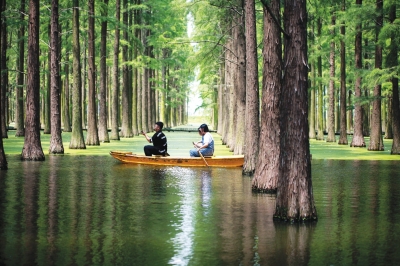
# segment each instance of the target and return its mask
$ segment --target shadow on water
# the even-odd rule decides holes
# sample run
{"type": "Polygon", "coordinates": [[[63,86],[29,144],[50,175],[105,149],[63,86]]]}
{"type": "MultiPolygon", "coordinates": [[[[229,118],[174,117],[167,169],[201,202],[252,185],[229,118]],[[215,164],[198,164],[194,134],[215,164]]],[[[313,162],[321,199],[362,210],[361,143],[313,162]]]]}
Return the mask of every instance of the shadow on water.
{"type": "Polygon", "coordinates": [[[313,160],[312,170],[315,201],[319,220],[312,224],[289,224],[272,221],[275,204],[275,196],[253,193],[251,189],[251,178],[241,175],[241,169],[166,167],[121,164],[106,156],[48,156],[44,162],[22,162],[16,157],[8,157],[9,169],[0,173],[0,265],[217,265],[392,265],[400,263],[400,165],[395,161],[345,161],[313,160]]]}

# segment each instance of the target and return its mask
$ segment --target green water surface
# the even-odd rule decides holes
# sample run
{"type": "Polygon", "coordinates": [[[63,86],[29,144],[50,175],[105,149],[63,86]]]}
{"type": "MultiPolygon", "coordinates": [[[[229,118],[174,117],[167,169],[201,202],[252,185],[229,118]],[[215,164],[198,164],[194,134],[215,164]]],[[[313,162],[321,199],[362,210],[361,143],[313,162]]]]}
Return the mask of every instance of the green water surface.
{"type": "Polygon", "coordinates": [[[164,167],[122,164],[109,156],[47,156],[45,162],[21,162],[18,155],[8,156],[9,170],[0,172],[0,265],[400,265],[400,165],[398,161],[316,160],[312,160],[312,173],[315,201],[319,219],[316,223],[291,225],[272,221],[276,196],[251,192],[251,177],[242,176],[241,169],[164,167]]]}

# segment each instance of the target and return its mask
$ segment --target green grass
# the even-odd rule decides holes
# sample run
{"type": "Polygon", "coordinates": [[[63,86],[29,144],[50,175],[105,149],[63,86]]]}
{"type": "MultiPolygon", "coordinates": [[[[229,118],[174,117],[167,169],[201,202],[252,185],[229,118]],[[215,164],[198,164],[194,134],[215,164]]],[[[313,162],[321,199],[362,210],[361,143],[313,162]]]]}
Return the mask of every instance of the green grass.
{"type": "MultiPolygon", "coordinates": [[[[367,151],[367,148],[353,148],[348,145],[339,145],[337,143],[328,143],[325,141],[310,140],[310,149],[313,159],[358,160],[400,160],[400,155],[390,155],[392,140],[384,140],[385,150],[378,152],[367,151]]],[[[86,149],[69,149],[69,144],[71,133],[63,131],[62,135],[65,155],[108,155],[111,150],[126,151],[131,151],[137,154],[143,154],[143,147],[149,144],[142,135],[131,138],[122,138],[118,141],[113,140],[109,143],[102,143],[98,146],[86,146],[86,149]]],[[[168,151],[171,156],[189,156],[189,150],[193,148],[191,142],[201,140],[197,132],[186,132],[176,131],[174,132],[165,132],[168,139],[168,151]]],[[[24,137],[15,137],[15,130],[9,130],[7,139],[3,139],[4,148],[6,155],[12,155],[21,154],[24,143],[24,137]]],[[[215,155],[233,155],[225,145],[222,145],[221,138],[217,133],[212,133],[215,141],[215,155]]],[[[49,134],[41,134],[41,141],[44,154],[48,155],[50,136],[49,134]]],[[[365,140],[368,148],[369,140],[366,136],[365,140]]],[[[349,144],[351,141],[351,136],[349,136],[349,144]]],[[[147,134],[152,136],[152,133],[147,134]]],[[[86,131],[84,135],[86,138],[86,131]]],[[[193,125],[195,128],[197,125],[193,125]]]]}

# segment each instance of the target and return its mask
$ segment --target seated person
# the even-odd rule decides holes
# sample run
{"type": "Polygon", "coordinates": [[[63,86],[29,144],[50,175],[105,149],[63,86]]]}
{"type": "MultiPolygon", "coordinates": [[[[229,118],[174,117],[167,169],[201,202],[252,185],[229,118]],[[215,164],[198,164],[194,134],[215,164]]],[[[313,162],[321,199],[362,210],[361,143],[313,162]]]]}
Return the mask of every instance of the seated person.
{"type": "Polygon", "coordinates": [[[166,156],[167,154],[167,139],[163,132],[162,133],[163,123],[161,122],[156,122],[153,128],[155,132],[152,138],[148,137],[142,130],[141,134],[145,136],[146,140],[150,143],[153,143],[153,145],[148,145],[144,146],[144,152],[146,156],[159,155],[166,156]]]}
{"type": "Polygon", "coordinates": [[[202,140],[197,142],[193,142],[194,148],[196,149],[191,149],[190,152],[190,156],[193,157],[200,157],[199,151],[204,156],[213,156],[214,152],[214,141],[212,136],[206,124],[202,124],[198,129],[199,135],[203,136],[202,137],[202,140]]]}

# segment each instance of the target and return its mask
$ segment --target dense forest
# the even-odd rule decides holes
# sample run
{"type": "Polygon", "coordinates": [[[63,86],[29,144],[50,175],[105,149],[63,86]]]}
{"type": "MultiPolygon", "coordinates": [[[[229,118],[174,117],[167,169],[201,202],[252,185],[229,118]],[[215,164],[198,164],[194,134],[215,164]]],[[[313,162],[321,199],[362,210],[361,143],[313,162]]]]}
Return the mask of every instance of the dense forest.
{"type": "MultiPolygon", "coordinates": [[[[298,179],[309,204],[305,214],[287,214],[288,217],[316,218],[311,190],[309,138],[358,147],[365,147],[372,151],[383,151],[383,137],[393,139],[392,154],[400,154],[400,118],[398,84],[398,45],[400,41],[400,20],[396,17],[399,6],[396,0],[356,0],[352,1],[254,0],[190,0],[39,0],[1,0],[0,50],[1,84],[1,132],[0,145],[11,127],[15,128],[16,136],[26,138],[21,157],[25,160],[45,160],[40,141],[40,130],[51,135],[50,154],[63,153],[62,132],[72,132],[69,148],[82,149],[88,146],[136,136],[140,130],[150,131],[154,122],[160,120],[170,127],[187,123],[188,111],[199,106],[188,106],[191,83],[198,79],[202,105],[211,119],[212,127],[218,130],[223,142],[236,154],[245,154],[244,173],[254,174],[253,189],[260,191],[276,191],[277,187],[290,189],[290,178],[298,179]],[[365,136],[370,137],[369,147],[365,143],[365,136]],[[86,140],[82,131],[87,129],[86,140]]],[[[7,164],[2,147],[0,166],[4,169],[7,164]]],[[[277,207],[276,215],[281,215],[277,207]]]]}

